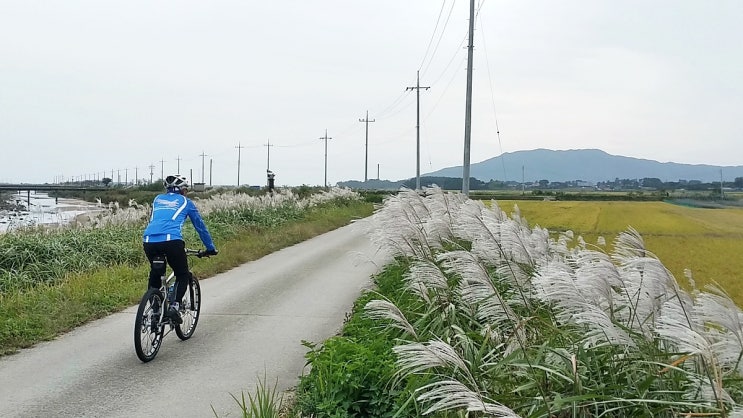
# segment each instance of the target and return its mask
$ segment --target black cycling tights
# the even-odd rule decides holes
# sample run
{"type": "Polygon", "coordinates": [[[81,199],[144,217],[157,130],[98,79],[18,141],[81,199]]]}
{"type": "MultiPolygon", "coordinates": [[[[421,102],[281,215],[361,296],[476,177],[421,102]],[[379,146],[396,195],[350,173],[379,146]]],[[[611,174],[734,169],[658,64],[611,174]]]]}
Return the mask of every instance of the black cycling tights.
{"type": "MultiPolygon", "coordinates": [[[[185,242],[181,240],[169,241],[143,244],[144,251],[151,265],[153,259],[159,255],[165,255],[167,262],[175,273],[176,279],[176,301],[181,301],[186,291],[191,275],[188,269],[188,264],[185,249],[185,242]]],[[[153,271],[151,267],[149,278],[149,287],[154,288],[160,288],[161,284],[160,276],[161,272],[153,271]]]]}

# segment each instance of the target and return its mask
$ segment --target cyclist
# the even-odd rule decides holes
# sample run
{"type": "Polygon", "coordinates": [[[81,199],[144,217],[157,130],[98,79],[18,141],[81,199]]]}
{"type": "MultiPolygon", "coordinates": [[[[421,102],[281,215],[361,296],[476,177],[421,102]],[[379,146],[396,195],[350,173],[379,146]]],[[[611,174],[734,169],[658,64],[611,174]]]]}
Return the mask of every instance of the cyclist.
{"type": "MultiPolygon", "coordinates": [[[[182,235],[182,227],[187,217],[190,219],[206,249],[205,255],[214,255],[218,253],[209,232],[192,200],[188,199],[186,195],[189,185],[186,177],[177,174],[167,176],[164,181],[167,192],[156,196],[153,202],[151,219],[143,234],[143,249],[151,265],[155,257],[164,255],[176,276],[175,299],[165,315],[177,324],[183,323],[179,311],[180,303],[187,289],[191,276],[188,266],[185,245],[182,235]]],[[[149,278],[149,288],[160,288],[162,271],[156,271],[151,267],[149,278]]],[[[159,312],[159,306],[153,308],[159,312]]]]}

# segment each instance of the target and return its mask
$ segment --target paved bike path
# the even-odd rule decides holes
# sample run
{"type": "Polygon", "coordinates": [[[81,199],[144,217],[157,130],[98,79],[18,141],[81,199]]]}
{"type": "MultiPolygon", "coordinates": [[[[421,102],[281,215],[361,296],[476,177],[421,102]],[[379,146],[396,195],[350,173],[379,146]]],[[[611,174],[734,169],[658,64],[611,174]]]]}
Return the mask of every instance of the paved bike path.
{"type": "Polygon", "coordinates": [[[167,336],[156,358],[146,365],[138,360],[133,347],[133,327],[135,306],[79,328],[57,339],[0,359],[0,417],[147,417],[154,416],[203,417],[214,416],[212,406],[220,417],[241,416],[232,394],[238,397],[253,391],[260,377],[266,375],[271,386],[278,381],[279,391],[294,386],[304,369],[306,348],[300,344],[302,340],[321,342],[339,330],[347,313],[363,288],[371,286],[370,277],[387,261],[365,237],[364,220],[279,251],[201,282],[203,298],[202,315],[194,336],[182,343],[173,332],[167,336]]]}

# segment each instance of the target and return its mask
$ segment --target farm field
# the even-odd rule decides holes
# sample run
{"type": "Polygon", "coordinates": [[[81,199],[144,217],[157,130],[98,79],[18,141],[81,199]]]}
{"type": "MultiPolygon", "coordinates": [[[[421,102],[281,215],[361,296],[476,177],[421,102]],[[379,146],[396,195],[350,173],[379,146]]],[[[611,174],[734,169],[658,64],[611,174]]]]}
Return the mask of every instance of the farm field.
{"type": "Polygon", "coordinates": [[[698,288],[716,282],[729,293],[739,306],[743,306],[743,218],[743,208],[707,209],[682,206],[661,202],[587,201],[564,201],[504,200],[497,203],[506,213],[513,214],[515,205],[531,226],[539,225],[554,234],[569,230],[583,237],[588,244],[596,244],[599,236],[603,236],[606,242],[605,251],[612,252],[613,242],[617,235],[631,227],[641,234],[648,250],[654,254],[676,278],[682,287],[688,288],[684,272],[688,268],[698,288]]]}

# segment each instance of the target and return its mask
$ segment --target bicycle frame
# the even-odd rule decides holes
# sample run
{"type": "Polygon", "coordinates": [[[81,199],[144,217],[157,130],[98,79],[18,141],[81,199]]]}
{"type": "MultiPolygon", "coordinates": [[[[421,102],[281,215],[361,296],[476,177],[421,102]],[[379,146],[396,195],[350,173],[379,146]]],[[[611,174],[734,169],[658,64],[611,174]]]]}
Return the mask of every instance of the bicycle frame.
{"type": "MultiPolygon", "coordinates": [[[[154,258],[152,262],[152,268],[158,268],[161,272],[162,270],[160,291],[163,296],[163,306],[159,308],[160,313],[159,322],[162,323],[164,313],[168,310],[175,296],[172,292],[177,292],[177,288],[175,288],[176,278],[175,273],[171,270],[167,276],[168,268],[165,256],[161,255],[154,258]],[[157,267],[156,264],[160,264],[162,262],[162,266],[157,267]],[[171,292],[171,286],[173,286],[173,290],[171,292]]],[[[186,253],[188,257],[188,267],[189,273],[191,263],[190,256],[200,256],[201,252],[198,250],[186,249],[186,253]]],[[[164,330],[163,337],[173,331],[176,325],[171,322],[168,322],[169,326],[164,330]]],[[[190,295],[192,300],[194,295],[190,295]]]]}
{"type": "MultiPolygon", "coordinates": [[[[160,275],[161,285],[159,289],[149,288],[142,297],[136,314],[134,334],[134,344],[137,355],[143,362],[152,361],[159,350],[164,337],[173,330],[182,341],[191,338],[197,326],[201,307],[201,292],[198,280],[193,274],[187,284],[187,291],[180,303],[179,310],[182,320],[177,324],[165,315],[173,302],[175,292],[169,288],[178,281],[173,271],[168,274],[166,257],[161,254],[152,259],[151,266],[155,273],[160,275]]],[[[200,251],[186,249],[186,256],[192,256],[203,257],[208,256],[200,251]]],[[[192,261],[188,259],[188,272],[192,261]]]]}

